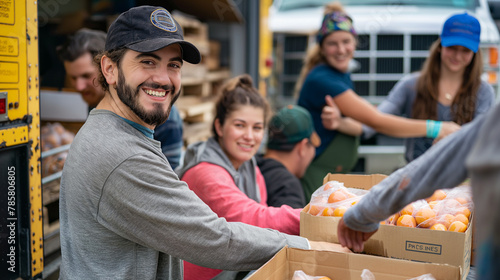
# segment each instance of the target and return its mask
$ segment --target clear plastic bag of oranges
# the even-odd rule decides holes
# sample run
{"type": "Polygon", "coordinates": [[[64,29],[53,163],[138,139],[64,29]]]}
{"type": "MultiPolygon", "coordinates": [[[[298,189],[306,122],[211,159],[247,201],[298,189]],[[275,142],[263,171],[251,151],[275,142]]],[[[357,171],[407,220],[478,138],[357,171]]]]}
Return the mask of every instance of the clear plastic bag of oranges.
{"type": "Polygon", "coordinates": [[[435,230],[461,232],[465,232],[469,226],[470,222],[471,214],[473,208],[472,197],[470,186],[466,185],[462,185],[452,189],[444,189],[436,190],[431,197],[424,200],[418,200],[406,206],[399,212],[391,216],[385,221],[381,222],[384,224],[408,227],[426,228],[435,230]]]}
{"type": "Polygon", "coordinates": [[[311,215],[320,216],[331,216],[342,217],[345,211],[358,202],[365,193],[369,192],[366,190],[351,188],[346,188],[343,183],[336,181],[329,181],[316,190],[312,195],[309,205],[303,210],[311,215]]]}
{"type": "MultiPolygon", "coordinates": [[[[367,269],[363,269],[361,275],[361,279],[364,280],[376,280],[376,278],[374,274],[369,270],[367,269]]],[[[411,280],[437,280],[431,275],[433,274],[425,274],[414,278],[408,279],[411,280]]]]}
{"type": "Polygon", "coordinates": [[[312,276],[308,275],[301,270],[296,270],[293,275],[292,280],[331,280],[331,278],[324,276],[312,276]]]}

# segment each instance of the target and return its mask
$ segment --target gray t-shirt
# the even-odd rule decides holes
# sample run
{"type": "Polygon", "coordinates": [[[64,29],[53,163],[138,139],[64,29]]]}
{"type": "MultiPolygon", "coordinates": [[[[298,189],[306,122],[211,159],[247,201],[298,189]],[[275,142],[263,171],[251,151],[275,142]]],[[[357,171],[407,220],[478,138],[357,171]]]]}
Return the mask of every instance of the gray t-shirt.
{"type": "MultiPolygon", "coordinates": [[[[412,114],[412,107],[416,97],[416,83],[421,73],[414,73],[405,77],[398,82],[390,92],[386,99],[378,106],[378,110],[385,113],[411,118],[412,114]]],[[[494,104],[495,98],[494,89],[487,83],[482,81],[477,93],[477,97],[474,118],[488,111],[494,104]]],[[[434,139],[425,137],[420,137],[416,138],[409,138],[405,139],[405,149],[406,147],[405,157],[408,162],[412,161],[421,155],[431,147],[434,139]]],[[[437,120],[442,121],[452,121],[451,106],[446,106],[438,102],[437,115],[437,120]]],[[[372,137],[377,132],[368,126],[363,125],[363,137],[368,138],[372,137]]]]}
{"type": "Polygon", "coordinates": [[[182,279],[182,259],[202,266],[230,270],[252,270],[262,265],[284,246],[307,248],[309,243],[304,238],[284,234],[274,230],[260,228],[241,223],[230,223],[214,214],[174,173],[161,150],[160,142],[150,139],[112,112],[104,110],[93,110],[72,143],[64,168],[61,181],[60,202],[61,244],[62,259],[60,279],[182,279]]]}

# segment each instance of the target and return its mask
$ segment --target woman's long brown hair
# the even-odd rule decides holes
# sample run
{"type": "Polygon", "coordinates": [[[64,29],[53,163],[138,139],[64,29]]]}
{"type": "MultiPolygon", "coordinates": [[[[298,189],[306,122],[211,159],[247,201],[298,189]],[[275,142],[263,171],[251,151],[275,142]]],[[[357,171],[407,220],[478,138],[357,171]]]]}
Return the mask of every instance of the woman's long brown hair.
{"type": "MultiPolygon", "coordinates": [[[[416,87],[417,94],[412,109],[412,118],[419,119],[428,119],[437,120],[437,105],[439,93],[439,86],[441,59],[440,53],[442,48],[440,38],[432,44],[430,51],[430,55],[423,65],[420,76],[417,82],[416,87]]],[[[475,53],[471,62],[466,68],[464,72],[461,85],[451,105],[452,120],[460,125],[470,122],[474,116],[477,97],[477,93],[481,83],[482,66],[481,51],[480,49],[475,53]]]]}

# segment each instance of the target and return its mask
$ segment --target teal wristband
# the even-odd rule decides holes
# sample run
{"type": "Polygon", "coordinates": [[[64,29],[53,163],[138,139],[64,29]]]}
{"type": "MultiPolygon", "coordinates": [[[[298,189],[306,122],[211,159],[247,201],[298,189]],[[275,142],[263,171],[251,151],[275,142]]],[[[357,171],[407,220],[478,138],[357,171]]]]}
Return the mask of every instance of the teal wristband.
{"type": "Polygon", "coordinates": [[[442,123],[441,121],[427,120],[426,123],[426,136],[429,138],[437,138],[441,129],[442,123]]]}

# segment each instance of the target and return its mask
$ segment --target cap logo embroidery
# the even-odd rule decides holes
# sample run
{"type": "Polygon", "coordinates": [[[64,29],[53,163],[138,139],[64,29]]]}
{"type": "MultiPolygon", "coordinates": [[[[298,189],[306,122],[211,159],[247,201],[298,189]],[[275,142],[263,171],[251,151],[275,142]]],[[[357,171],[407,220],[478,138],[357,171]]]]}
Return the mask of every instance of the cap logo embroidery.
{"type": "Polygon", "coordinates": [[[151,13],[151,23],[156,27],[163,30],[170,32],[175,32],[177,31],[177,27],[172,17],[168,11],[164,9],[157,9],[151,13]]]}

